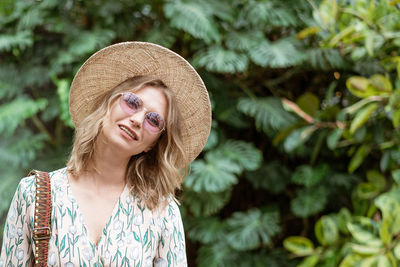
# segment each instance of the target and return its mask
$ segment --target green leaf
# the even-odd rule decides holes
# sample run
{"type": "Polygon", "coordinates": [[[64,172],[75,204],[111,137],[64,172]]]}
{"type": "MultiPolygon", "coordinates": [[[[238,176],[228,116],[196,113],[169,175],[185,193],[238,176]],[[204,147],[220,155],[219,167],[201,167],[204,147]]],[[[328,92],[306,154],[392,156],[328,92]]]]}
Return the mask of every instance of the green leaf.
{"type": "Polygon", "coordinates": [[[282,5],[281,2],[267,1],[248,1],[240,10],[240,19],[251,24],[253,27],[249,26],[252,28],[258,27],[261,25],[268,25],[278,27],[286,27],[292,25],[296,25],[297,21],[296,16],[294,13],[295,11],[291,9],[289,5],[282,5]],[[274,10],[274,13],[269,11],[274,10]]]}
{"type": "Polygon", "coordinates": [[[213,147],[214,149],[218,142],[218,134],[214,126],[213,126],[210,131],[210,133],[208,137],[207,141],[203,149],[203,151],[211,150],[213,147]]]}
{"type": "Polygon", "coordinates": [[[236,174],[241,173],[241,166],[231,160],[219,157],[219,154],[214,151],[206,153],[206,160],[195,160],[191,165],[191,171],[184,181],[185,186],[190,188],[197,192],[205,191],[210,192],[221,192],[229,189],[232,185],[237,183],[237,179],[236,174]]]}
{"type": "Polygon", "coordinates": [[[379,95],[383,93],[391,93],[393,89],[390,80],[384,76],[380,74],[375,74],[369,78],[369,86],[372,86],[373,88],[378,94],[379,95]]]}
{"type": "Polygon", "coordinates": [[[261,151],[256,148],[252,143],[248,143],[243,141],[235,140],[229,140],[216,150],[222,158],[228,159],[234,162],[239,166],[240,166],[242,170],[249,170],[249,171],[258,169],[260,167],[262,160],[262,155],[261,151]]]}
{"type": "Polygon", "coordinates": [[[318,187],[316,188],[311,188],[299,190],[298,189],[296,198],[291,200],[291,210],[293,214],[299,217],[304,218],[322,211],[325,207],[327,199],[326,191],[324,187],[318,187]]]}
{"type": "Polygon", "coordinates": [[[374,95],[374,93],[369,91],[367,91],[367,86],[368,88],[369,81],[367,78],[359,76],[354,76],[347,79],[346,84],[347,87],[352,94],[358,97],[363,98],[365,98],[374,95]]]}
{"type": "Polygon", "coordinates": [[[61,79],[63,80],[57,80],[55,81],[57,88],[57,92],[60,103],[60,117],[63,122],[68,126],[72,128],[74,128],[71,117],[70,118],[69,107],[69,92],[70,84],[69,80],[65,79],[61,79]]]}
{"type": "Polygon", "coordinates": [[[220,239],[224,238],[226,234],[226,227],[225,223],[218,218],[214,217],[207,217],[205,218],[199,217],[189,220],[187,229],[189,238],[194,241],[198,241],[204,244],[210,244],[216,242],[220,239]]]}
{"type": "Polygon", "coordinates": [[[397,170],[392,170],[392,174],[391,172],[392,177],[397,184],[400,185],[400,169],[395,169],[397,170]]]}
{"type": "Polygon", "coordinates": [[[296,100],[296,104],[305,112],[314,117],[319,109],[319,107],[320,103],[318,97],[312,93],[310,92],[306,92],[298,98],[296,100]]]}
{"type": "Polygon", "coordinates": [[[269,135],[273,135],[279,131],[284,129],[294,124],[297,120],[295,116],[289,112],[284,109],[282,105],[281,99],[276,97],[266,97],[264,98],[259,98],[255,99],[247,98],[243,98],[239,100],[237,107],[240,111],[249,116],[255,118],[255,124],[258,130],[262,130],[269,135]]]}
{"type": "Polygon", "coordinates": [[[374,184],[374,185],[381,190],[383,190],[386,186],[386,180],[384,176],[379,172],[378,171],[373,169],[374,170],[371,170],[367,171],[366,176],[368,181],[374,184]]]}
{"type": "Polygon", "coordinates": [[[363,162],[365,158],[369,153],[371,149],[371,146],[368,144],[364,144],[359,147],[354,155],[351,160],[349,164],[348,169],[349,173],[353,173],[363,162]]]}
{"type": "Polygon", "coordinates": [[[233,73],[242,72],[246,70],[248,65],[248,59],[246,55],[236,52],[232,50],[227,50],[221,47],[217,46],[213,46],[204,51],[197,53],[194,57],[193,64],[198,67],[205,67],[208,71],[212,72],[227,73],[233,73]]]}
{"type": "Polygon", "coordinates": [[[374,204],[381,210],[382,214],[382,223],[380,227],[380,236],[383,242],[388,245],[390,244],[395,234],[398,234],[400,231],[400,202],[389,193],[381,195],[375,199],[374,204]]]}
{"type": "Polygon", "coordinates": [[[343,132],[343,129],[337,128],[334,130],[328,135],[327,140],[327,146],[332,150],[334,150],[336,148],[337,144],[342,136],[343,132]]]}
{"type": "Polygon", "coordinates": [[[377,231],[376,226],[373,221],[369,218],[365,217],[356,217],[354,221],[352,222],[348,222],[347,226],[353,238],[361,244],[369,245],[370,246],[379,247],[383,245],[381,240],[377,237],[377,231]]]}
{"type": "Polygon", "coordinates": [[[346,68],[348,64],[345,61],[338,49],[316,47],[318,48],[312,48],[308,49],[306,55],[307,55],[307,59],[310,65],[314,68],[318,70],[333,70],[342,69],[346,68]]]}
{"type": "Polygon", "coordinates": [[[363,182],[358,185],[356,189],[357,194],[360,199],[370,199],[378,195],[381,190],[376,184],[368,182],[363,182]]]}
{"type": "Polygon", "coordinates": [[[24,50],[33,45],[33,36],[31,31],[27,30],[22,30],[24,31],[20,31],[15,34],[8,34],[2,33],[0,36],[0,51],[10,51],[14,48],[17,48],[21,50],[24,50]]]}
{"type": "Polygon", "coordinates": [[[227,191],[214,193],[210,192],[197,192],[189,190],[185,190],[183,197],[187,206],[196,217],[203,216],[209,216],[216,213],[222,209],[229,201],[231,196],[231,192],[227,191]]]}
{"type": "Polygon", "coordinates": [[[316,266],[320,258],[320,256],[318,255],[312,255],[305,257],[297,267],[312,267],[316,266]]]}
{"type": "Polygon", "coordinates": [[[332,217],[328,216],[322,216],[317,222],[315,226],[315,234],[318,241],[323,245],[331,245],[338,241],[339,235],[338,226],[334,219],[332,217]]]}
{"type": "Polygon", "coordinates": [[[252,47],[254,47],[258,42],[262,41],[264,37],[262,33],[263,32],[253,32],[255,31],[243,32],[232,31],[227,34],[226,39],[226,43],[229,48],[233,50],[248,51],[250,51],[252,47]]]}
{"type": "Polygon", "coordinates": [[[203,1],[171,1],[164,4],[164,12],[166,17],[170,19],[170,25],[177,28],[182,30],[192,35],[197,38],[204,40],[205,42],[209,44],[213,42],[219,42],[220,38],[217,25],[212,17],[212,10],[210,10],[210,6],[203,3],[203,1]]]}
{"type": "Polygon", "coordinates": [[[231,217],[227,219],[227,224],[231,227],[226,237],[232,247],[237,250],[249,250],[257,248],[262,244],[269,244],[271,241],[271,237],[280,232],[279,221],[279,215],[278,211],[270,211],[262,212],[258,209],[251,209],[246,212],[235,212],[231,217]]]}
{"type": "Polygon", "coordinates": [[[363,258],[359,255],[358,254],[354,254],[350,253],[351,254],[346,255],[340,264],[339,267],[350,267],[359,266],[360,263],[363,258]]]}
{"type": "Polygon", "coordinates": [[[314,250],[314,246],[312,242],[308,238],[299,236],[291,236],[284,239],[283,243],[284,247],[289,251],[299,256],[305,256],[310,255],[312,254],[314,250]]]}
{"type": "Polygon", "coordinates": [[[0,132],[8,136],[12,135],[17,127],[21,124],[27,119],[31,117],[46,107],[47,103],[46,99],[41,99],[35,100],[29,99],[23,96],[22,96],[6,104],[2,104],[0,107],[0,132]]]}
{"type": "Polygon", "coordinates": [[[366,106],[358,112],[352,121],[350,127],[350,133],[353,134],[354,134],[357,129],[358,129],[367,122],[371,115],[379,106],[379,104],[375,103],[371,103],[366,106]]]}
{"type": "Polygon", "coordinates": [[[307,141],[318,128],[313,125],[309,126],[307,126],[296,129],[293,130],[286,138],[284,142],[284,148],[286,152],[291,153],[296,150],[296,149],[302,145],[307,142],[307,141]]]}
{"type": "Polygon", "coordinates": [[[266,40],[260,43],[250,51],[250,57],[253,62],[262,67],[280,68],[292,66],[299,64],[304,61],[305,57],[303,53],[297,49],[295,45],[295,41],[291,39],[282,39],[272,43],[266,40]]]}
{"type": "Polygon", "coordinates": [[[329,170],[329,166],[327,164],[323,164],[315,167],[313,167],[309,165],[302,165],[296,168],[296,169],[292,176],[292,182],[297,183],[295,184],[303,185],[306,187],[311,187],[315,185],[325,178],[329,170]]]}
{"type": "Polygon", "coordinates": [[[362,245],[354,243],[350,243],[352,251],[355,253],[365,256],[371,255],[375,255],[380,253],[383,249],[383,247],[376,247],[368,245],[362,245]]]}
{"type": "Polygon", "coordinates": [[[338,227],[341,232],[345,234],[348,234],[349,232],[347,227],[347,223],[352,221],[352,216],[350,212],[347,208],[341,208],[338,214],[337,215],[337,219],[338,227]]]}
{"type": "Polygon", "coordinates": [[[394,248],[393,251],[394,255],[398,261],[399,259],[400,261],[400,243],[397,243],[394,248]]]}
{"type": "Polygon", "coordinates": [[[262,165],[260,169],[252,172],[246,172],[245,176],[252,184],[256,189],[263,189],[276,194],[283,192],[285,190],[286,186],[290,181],[291,174],[288,168],[286,168],[284,164],[277,161],[274,161],[267,164],[262,165]]]}

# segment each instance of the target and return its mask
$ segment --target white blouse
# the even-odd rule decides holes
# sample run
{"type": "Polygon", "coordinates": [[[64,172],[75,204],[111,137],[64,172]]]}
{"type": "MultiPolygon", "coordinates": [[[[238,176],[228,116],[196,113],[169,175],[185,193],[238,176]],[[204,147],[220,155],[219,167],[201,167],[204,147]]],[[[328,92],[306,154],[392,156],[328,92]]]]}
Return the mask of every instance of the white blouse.
{"type": "MultiPolygon", "coordinates": [[[[165,209],[156,211],[148,209],[141,200],[129,192],[128,186],[125,187],[118,200],[97,244],[93,243],[88,236],[87,229],[78,205],[72,193],[67,179],[66,168],[64,168],[50,173],[52,197],[51,236],[49,243],[48,265],[69,267],[78,266],[135,266],[187,266],[184,231],[180,212],[176,203],[171,199],[165,209]]],[[[31,176],[22,179],[13,198],[7,218],[4,230],[3,241],[0,257],[0,267],[7,266],[29,266],[33,256],[32,252],[35,246],[32,238],[32,234],[36,188],[35,177],[31,176]]]]}

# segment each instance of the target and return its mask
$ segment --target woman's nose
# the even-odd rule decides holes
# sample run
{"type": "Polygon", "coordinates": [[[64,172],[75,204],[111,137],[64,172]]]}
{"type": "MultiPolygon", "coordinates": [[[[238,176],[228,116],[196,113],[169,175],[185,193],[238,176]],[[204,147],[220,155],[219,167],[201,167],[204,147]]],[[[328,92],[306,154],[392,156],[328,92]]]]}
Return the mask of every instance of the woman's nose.
{"type": "Polygon", "coordinates": [[[137,128],[141,128],[141,127],[143,124],[145,118],[145,114],[144,110],[141,110],[131,115],[129,119],[132,125],[137,128]]]}

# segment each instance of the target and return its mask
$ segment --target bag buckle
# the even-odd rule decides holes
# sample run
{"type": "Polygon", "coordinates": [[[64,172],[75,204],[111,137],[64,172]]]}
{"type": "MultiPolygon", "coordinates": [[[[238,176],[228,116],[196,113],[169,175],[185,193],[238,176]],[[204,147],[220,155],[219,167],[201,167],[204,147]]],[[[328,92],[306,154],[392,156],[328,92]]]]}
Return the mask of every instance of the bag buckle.
{"type": "Polygon", "coordinates": [[[33,229],[33,239],[36,240],[41,240],[50,239],[51,233],[50,227],[38,227],[33,229]]]}

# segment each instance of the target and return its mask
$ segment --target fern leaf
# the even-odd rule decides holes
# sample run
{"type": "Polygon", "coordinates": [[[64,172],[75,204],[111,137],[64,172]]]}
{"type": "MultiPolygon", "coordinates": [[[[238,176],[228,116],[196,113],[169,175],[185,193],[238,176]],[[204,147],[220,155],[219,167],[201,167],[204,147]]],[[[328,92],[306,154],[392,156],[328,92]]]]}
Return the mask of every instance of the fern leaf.
{"type": "Polygon", "coordinates": [[[279,219],[279,211],[268,211],[263,213],[258,209],[252,209],[246,212],[236,212],[226,221],[231,228],[227,235],[227,239],[232,247],[237,250],[249,250],[257,248],[262,244],[269,244],[271,241],[271,237],[279,233],[280,232],[279,219]]]}
{"type": "Polygon", "coordinates": [[[201,191],[212,192],[221,192],[229,189],[232,185],[237,183],[237,179],[236,175],[241,171],[241,167],[236,163],[228,159],[222,158],[216,153],[214,151],[206,153],[206,160],[198,160],[194,161],[191,165],[191,172],[186,178],[184,184],[188,187],[192,189],[197,192],[203,192],[201,191]]]}
{"type": "Polygon", "coordinates": [[[206,5],[201,5],[201,2],[197,2],[181,1],[177,0],[168,3],[164,5],[164,10],[166,17],[171,20],[171,25],[188,33],[197,38],[202,39],[208,44],[214,41],[219,42],[221,38],[218,31],[217,26],[212,17],[206,5]]]}
{"type": "Polygon", "coordinates": [[[244,32],[243,32],[232,31],[227,34],[226,39],[226,44],[230,49],[235,50],[245,51],[249,51],[259,43],[263,41],[264,39],[263,33],[258,31],[244,32]]]}
{"type": "Polygon", "coordinates": [[[34,158],[35,159],[37,156],[37,152],[43,149],[46,136],[41,134],[37,135],[33,135],[30,131],[21,129],[12,135],[6,138],[2,138],[0,142],[0,162],[6,166],[13,168],[27,168],[34,158]]]}
{"type": "Polygon", "coordinates": [[[209,244],[217,241],[225,237],[226,229],[225,223],[216,217],[209,217],[201,218],[197,217],[187,222],[187,230],[189,238],[194,241],[198,241],[204,244],[209,244]]]}
{"type": "Polygon", "coordinates": [[[0,51],[5,51],[7,52],[12,50],[12,48],[18,48],[21,50],[23,50],[33,45],[33,36],[31,31],[26,30],[24,31],[20,31],[14,34],[4,34],[0,35],[0,51]]]}
{"type": "Polygon", "coordinates": [[[290,38],[286,38],[272,43],[266,40],[265,40],[256,46],[250,51],[249,55],[253,62],[260,66],[264,67],[268,66],[274,68],[282,68],[297,65],[303,62],[306,58],[303,52],[300,51],[296,48],[294,40],[290,38]]]}
{"type": "Polygon", "coordinates": [[[220,147],[215,152],[220,154],[221,157],[228,159],[234,162],[241,167],[241,170],[249,170],[249,171],[257,169],[261,165],[262,159],[262,155],[261,151],[256,148],[252,143],[248,143],[241,141],[233,140],[229,140],[220,147]]]}
{"type": "Polygon", "coordinates": [[[193,65],[200,67],[205,67],[208,71],[215,72],[226,73],[230,73],[241,72],[247,69],[248,63],[248,59],[246,55],[238,53],[232,50],[226,50],[221,47],[217,46],[213,46],[204,51],[198,53],[194,56],[193,65]]]}
{"type": "Polygon", "coordinates": [[[196,217],[203,216],[209,216],[216,213],[220,210],[229,202],[231,194],[230,191],[218,192],[219,193],[203,192],[199,193],[190,190],[186,190],[183,196],[186,204],[190,210],[196,217]]]}
{"type": "Polygon", "coordinates": [[[276,194],[283,192],[285,190],[286,186],[290,181],[291,175],[290,171],[281,163],[275,161],[261,166],[261,168],[253,172],[247,172],[245,176],[252,184],[256,189],[263,189],[276,194]]]}
{"type": "Polygon", "coordinates": [[[43,10],[35,6],[32,7],[27,11],[23,13],[25,14],[21,17],[17,26],[17,30],[19,30],[34,29],[36,26],[44,23],[44,21],[43,16],[44,18],[43,10]]]}
{"type": "Polygon", "coordinates": [[[316,69],[326,70],[335,69],[344,69],[348,68],[348,64],[344,61],[343,57],[337,49],[315,48],[307,50],[307,59],[311,66],[316,69]]]}
{"type": "Polygon", "coordinates": [[[249,116],[255,118],[255,124],[258,130],[262,130],[267,134],[271,136],[281,130],[286,128],[295,123],[297,119],[294,115],[287,111],[283,108],[282,103],[280,99],[275,97],[267,97],[265,98],[259,98],[254,100],[249,98],[243,98],[239,100],[237,107],[240,111],[249,116]]]}
{"type": "Polygon", "coordinates": [[[5,64],[2,66],[0,66],[0,99],[8,99],[14,97],[18,94],[22,92],[22,88],[23,88],[19,73],[14,65],[9,64],[5,64]]]}
{"type": "Polygon", "coordinates": [[[38,112],[46,107],[47,103],[46,99],[40,99],[36,100],[28,99],[25,97],[20,97],[9,103],[0,106],[0,133],[7,135],[5,136],[10,136],[20,124],[28,118],[34,115],[38,112]]]}
{"type": "Polygon", "coordinates": [[[314,187],[312,188],[302,189],[298,190],[296,198],[292,199],[291,204],[291,210],[295,215],[299,217],[304,218],[308,217],[321,211],[324,209],[327,202],[327,196],[326,191],[324,187],[314,187]]]}
{"type": "Polygon", "coordinates": [[[278,2],[270,1],[249,1],[249,3],[245,5],[240,15],[240,17],[246,21],[249,21],[251,25],[255,26],[264,25],[271,25],[277,27],[295,26],[297,23],[297,19],[294,13],[287,7],[283,5],[278,2]],[[273,10],[273,12],[270,11],[273,10]]]}

